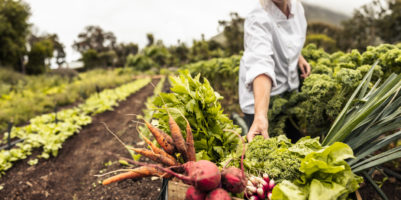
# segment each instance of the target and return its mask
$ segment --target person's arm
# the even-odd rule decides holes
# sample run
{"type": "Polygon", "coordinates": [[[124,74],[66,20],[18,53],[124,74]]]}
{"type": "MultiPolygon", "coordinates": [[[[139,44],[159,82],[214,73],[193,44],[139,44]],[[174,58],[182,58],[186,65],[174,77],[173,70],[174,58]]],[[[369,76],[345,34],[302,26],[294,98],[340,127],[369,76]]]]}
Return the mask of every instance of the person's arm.
{"type": "Polygon", "coordinates": [[[306,60],[302,55],[299,56],[298,65],[302,73],[301,76],[303,78],[305,78],[309,76],[311,71],[311,68],[309,64],[306,60]]]}
{"type": "Polygon", "coordinates": [[[255,108],[254,121],[247,135],[247,138],[250,143],[256,135],[262,135],[266,138],[269,138],[268,131],[268,120],[267,115],[269,106],[270,98],[270,94],[272,86],[272,80],[266,75],[263,74],[256,77],[253,82],[253,90],[255,102],[255,108]]]}
{"type": "Polygon", "coordinates": [[[268,24],[271,23],[265,15],[255,15],[246,19],[244,27],[245,37],[244,36],[245,50],[242,59],[242,67],[244,67],[245,78],[244,82],[245,88],[252,92],[254,97],[254,112],[249,114],[254,114],[254,121],[249,130],[247,137],[248,141],[251,141],[255,135],[264,135],[264,137],[268,138],[268,123],[267,114],[270,97],[270,92],[277,84],[275,70],[274,72],[275,64],[273,57],[273,40],[272,35],[270,32],[268,24]]]}

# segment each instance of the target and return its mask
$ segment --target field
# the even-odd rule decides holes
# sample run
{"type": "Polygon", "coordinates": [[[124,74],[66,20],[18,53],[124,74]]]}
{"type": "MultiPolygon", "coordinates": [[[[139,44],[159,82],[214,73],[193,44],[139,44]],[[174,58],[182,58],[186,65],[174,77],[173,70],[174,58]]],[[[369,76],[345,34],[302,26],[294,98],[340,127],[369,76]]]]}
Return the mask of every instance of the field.
{"type": "MultiPolygon", "coordinates": [[[[228,20],[217,20],[217,33],[201,32],[188,24],[200,27],[215,16],[209,13],[222,9],[222,2],[212,4],[218,9],[208,9],[208,16],[198,10],[212,5],[211,0],[206,0],[194,7],[191,2],[178,5],[164,2],[150,8],[144,2],[131,7],[138,2],[106,1],[82,1],[74,3],[74,15],[62,15],[72,3],[64,0],[55,3],[25,0],[0,0],[0,199],[9,200],[44,199],[132,199],[167,200],[164,192],[169,191],[170,200],[381,200],[401,200],[401,35],[401,0],[373,0],[347,16],[330,9],[322,9],[297,0],[295,5],[288,5],[288,1],[263,1],[245,19],[236,12],[231,12],[228,20]],[[242,88],[262,101],[250,99],[249,109],[255,111],[253,123],[249,119],[251,111],[240,108],[242,88]],[[297,42],[280,38],[287,34],[303,34],[303,18],[287,25],[285,19],[301,18],[305,15],[308,23],[305,35],[293,35],[297,42]],[[57,20],[57,28],[49,21],[49,30],[60,31],[60,25],[71,30],[60,33],[50,33],[40,29],[41,23],[50,19],[57,20]],[[264,10],[274,9],[285,18],[278,21],[263,18],[273,16],[263,14],[264,10]],[[156,14],[164,20],[140,20],[144,11],[152,17],[160,6],[164,11],[156,14]],[[100,25],[85,24],[92,14],[102,21],[100,25]],[[70,22],[75,22],[74,26],[85,27],[78,33],[70,22]],[[171,15],[169,5],[180,10],[171,15]],[[48,15],[38,23],[38,14],[48,15]],[[122,42],[115,35],[128,37],[122,42]],[[173,42],[166,39],[177,38],[178,33],[181,38],[173,42]],[[166,189],[166,185],[176,185],[175,189],[166,189]],[[285,91],[272,95],[283,87],[285,91]],[[86,18],[74,21],[75,16],[86,18]],[[102,26],[118,32],[104,30],[102,26]],[[277,68],[277,60],[283,67],[277,68]],[[326,20],[334,15],[337,19],[326,20]]],[[[245,2],[229,2],[235,7],[245,2]]]]}
{"type": "MultiPolygon", "coordinates": [[[[76,135],[75,135],[63,144],[63,149],[57,157],[46,160],[41,159],[37,165],[31,166],[24,161],[18,162],[2,179],[1,184],[4,188],[1,190],[0,199],[108,199],[112,198],[125,199],[132,199],[132,196],[136,196],[140,199],[156,199],[160,192],[161,179],[152,180],[149,178],[142,180],[129,181],[109,186],[103,186],[97,181],[102,180],[94,176],[106,170],[110,171],[118,168],[119,164],[114,158],[113,154],[125,156],[129,155],[122,145],[120,144],[109,134],[101,123],[104,122],[127,143],[138,147],[141,141],[136,130],[136,124],[130,121],[135,118],[126,114],[140,114],[145,107],[144,101],[152,95],[153,89],[152,85],[148,85],[132,95],[118,106],[114,111],[107,111],[97,115],[92,119],[92,123],[86,126],[76,135]]],[[[156,85],[160,79],[153,79],[152,83],[156,85]]],[[[32,156],[38,155],[39,151],[34,151],[32,156]]]]}

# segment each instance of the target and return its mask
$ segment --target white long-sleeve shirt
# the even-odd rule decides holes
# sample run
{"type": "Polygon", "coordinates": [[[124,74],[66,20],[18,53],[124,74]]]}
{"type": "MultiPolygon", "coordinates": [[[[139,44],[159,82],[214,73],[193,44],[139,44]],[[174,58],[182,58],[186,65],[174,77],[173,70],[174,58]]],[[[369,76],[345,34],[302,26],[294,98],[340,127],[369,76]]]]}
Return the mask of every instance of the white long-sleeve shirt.
{"type": "Polygon", "coordinates": [[[288,18],[284,14],[271,0],[267,0],[264,6],[259,3],[249,14],[245,19],[244,30],[244,44],[245,50],[240,63],[239,78],[239,98],[240,106],[243,112],[249,114],[254,114],[254,96],[252,88],[253,82],[256,77],[262,74],[269,76],[272,81],[272,85],[271,96],[276,95],[299,88],[299,80],[297,68],[298,60],[305,41],[307,23],[305,17],[304,10],[299,0],[289,0],[289,6],[290,14],[288,18]]]}

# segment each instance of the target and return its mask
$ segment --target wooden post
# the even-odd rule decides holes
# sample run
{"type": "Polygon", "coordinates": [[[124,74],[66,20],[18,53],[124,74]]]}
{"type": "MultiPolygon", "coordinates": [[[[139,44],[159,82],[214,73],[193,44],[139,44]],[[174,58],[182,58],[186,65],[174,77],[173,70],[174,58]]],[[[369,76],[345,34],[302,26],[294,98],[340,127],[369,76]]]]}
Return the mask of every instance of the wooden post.
{"type": "Polygon", "coordinates": [[[7,148],[8,150],[11,149],[11,132],[13,124],[14,123],[10,122],[8,124],[8,147],[7,148]]]}

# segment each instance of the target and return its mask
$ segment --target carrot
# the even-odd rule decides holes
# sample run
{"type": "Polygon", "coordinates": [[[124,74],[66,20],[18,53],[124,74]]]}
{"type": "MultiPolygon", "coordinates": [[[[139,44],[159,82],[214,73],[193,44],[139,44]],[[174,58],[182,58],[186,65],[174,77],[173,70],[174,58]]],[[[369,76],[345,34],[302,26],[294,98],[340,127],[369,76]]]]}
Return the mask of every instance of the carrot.
{"type": "Polygon", "coordinates": [[[183,157],[185,162],[188,161],[187,154],[187,150],[184,138],[183,137],[180,128],[170,114],[169,115],[169,123],[171,134],[172,137],[176,148],[178,151],[183,157]]]}
{"type": "Polygon", "coordinates": [[[159,144],[168,154],[173,155],[175,151],[175,148],[173,139],[167,134],[153,126],[149,123],[145,121],[145,123],[148,128],[159,144]]]}
{"type": "Polygon", "coordinates": [[[159,154],[157,154],[151,151],[146,149],[130,148],[132,150],[139,154],[140,154],[156,162],[158,162],[168,166],[174,166],[178,165],[177,161],[175,160],[176,159],[172,160],[170,158],[163,156],[159,154]]]}
{"type": "Polygon", "coordinates": [[[187,133],[186,143],[187,151],[187,155],[188,161],[196,161],[196,156],[193,137],[192,131],[190,125],[187,120],[186,135],[187,133]]]}
{"type": "Polygon", "coordinates": [[[141,178],[145,177],[154,176],[159,176],[163,174],[160,172],[155,168],[147,166],[141,166],[130,171],[116,175],[106,179],[102,182],[103,185],[107,185],[116,182],[121,181],[127,179],[141,178]]]}
{"type": "Polygon", "coordinates": [[[159,154],[162,156],[166,157],[172,160],[176,161],[176,159],[172,156],[163,150],[158,147],[154,144],[140,132],[139,132],[142,137],[144,140],[151,148],[154,153],[159,154]]]}

